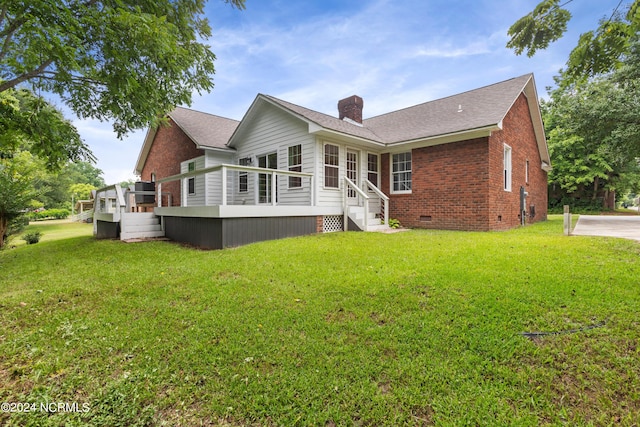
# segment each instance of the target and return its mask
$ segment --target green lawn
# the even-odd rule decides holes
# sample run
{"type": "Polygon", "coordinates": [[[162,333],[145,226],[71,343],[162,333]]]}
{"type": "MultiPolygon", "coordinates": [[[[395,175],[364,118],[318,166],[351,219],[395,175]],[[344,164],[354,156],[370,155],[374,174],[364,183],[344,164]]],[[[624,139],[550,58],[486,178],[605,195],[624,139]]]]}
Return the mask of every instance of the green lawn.
{"type": "Polygon", "coordinates": [[[76,402],[81,412],[0,413],[0,424],[25,426],[264,425],[617,425],[636,426],[640,416],[640,243],[618,239],[562,236],[562,216],[555,216],[548,222],[506,232],[410,231],[396,234],[335,233],[261,243],[220,251],[201,251],[166,242],[128,244],[117,241],[98,241],[88,236],[51,240],[0,252],[0,402],[76,402]],[[528,338],[522,332],[556,331],[581,331],[528,338]]]}

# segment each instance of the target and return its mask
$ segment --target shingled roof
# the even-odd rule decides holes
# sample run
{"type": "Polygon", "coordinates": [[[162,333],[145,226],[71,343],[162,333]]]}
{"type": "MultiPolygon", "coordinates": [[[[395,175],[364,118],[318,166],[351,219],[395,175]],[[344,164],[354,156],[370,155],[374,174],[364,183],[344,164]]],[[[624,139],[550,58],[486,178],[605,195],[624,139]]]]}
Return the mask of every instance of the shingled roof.
{"type": "Polygon", "coordinates": [[[178,107],[168,115],[198,147],[196,148],[211,148],[228,149],[227,144],[231,136],[239,124],[237,120],[230,119],[202,112],[181,107],[178,107]]]}
{"type": "Polygon", "coordinates": [[[387,144],[392,144],[473,130],[499,124],[503,119],[527,84],[532,78],[531,73],[523,76],[448,97],[428,102],[364,120],[363,124],[382,139],[387,144]]]}
{"type": "MultiPolygon", "coordinates": [[[[515,78],[458,94],[395,111],[363,120],[362,124],[349,120],[344,120],[285,101],[269,95],[259,94],[240,122],[206,113],[179,107],[170,113],[169,117],[191,138],[198,148],[231,150],[237,135],[251,123],[251,117],[266,103],[277,107],[308,123],[310,132],[320,135],[338,134],[348,138],[391,148],[396,145],[411,143],[424,144],[426,140],[433,144],[459,140],[476,132],[488,133],[501,127],[504,118],[522,92],[526,95],[542,161],[549,164],[549,158],[533,75],[527,74],[515,78]]],[[[136,167],[137,174],[141,170],[155,135],[155,130],[149,130],[136,167]]]]}
{"type": "MultiPolygon", "coordinates": [[[[193,141],[197,148],[202,148],[226,150],[232,150],[227,144],[232,135],[240,122],[236,120],[226,118],[194,110],[181,107],[177,108],[168,114],[168,115],[185,134],[193,141]]],[[[157,129],[149,129],[145,138],[138,160],[136,164],[135,173],[140,175],[142,170],[155,136],[157,129]]]]}

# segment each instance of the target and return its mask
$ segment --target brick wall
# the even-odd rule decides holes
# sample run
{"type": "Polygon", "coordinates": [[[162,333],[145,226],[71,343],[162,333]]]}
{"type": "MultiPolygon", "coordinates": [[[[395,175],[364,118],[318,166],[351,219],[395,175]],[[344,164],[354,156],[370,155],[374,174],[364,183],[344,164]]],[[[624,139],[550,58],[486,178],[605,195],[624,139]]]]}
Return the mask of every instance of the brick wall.
{"type": "Polygon", "coordinates": [[[526,99],[522,94],[503,121],[503,129],[494,133],[489,137],[463,141],[412,150],[412,193],[395,195],[390,193],[390,154],[382,154],[382,189],[390,198],[390,217],[400,220],[402,226],[416,228],[489,231],[512,228],[520,225],[520,185],[529,193],[527,200],[527,212],[531,214],[530,207],[535,206],[535,217],[527,217],[527,223],[547,219],[547,173],[541,169],[541,162],[526,99]],[[512,148],[512,189],[509,193],[504,190],[503,163],[503,152],[505,143],[512,148]],[[525,171],[527,159],[529,163],[529,180],[525,183],[525,171]]]}
{"type": "MultiPolygon", "coordinates": [[[[151,181],[151,176],[154,172],[157,180],[162,178],[180,173],[180,163],[187,160],[203,155],[204,151],[196,148],[195,143],[177,126],[173,120],[169,119],[170,125],[166,127],[162,126],[158,129],[141,173],[141,179],[144,181],[151,181]]],[[[162,184],[162,193],[171,192],[172,205],[179,206],[181,199],[180,181],[176,181],[162,184]]],[[[163,205],[166,205],[166,199],[163,199],[163,205]]]]}
{"type": "Polygon", "coordinates": [[[530,116],[526,97],[522,93],[503,121],[503,129],[493,133],[489,139],[490,159],[490,179],[492,184],[489,191],[490,209],[489,220],[491,229],[497,230],[511,228],[517,226],[521,223],[520,214],[520,186],[524,187],[525,191],[529,193],[526,200],[527,210],[526,223],[535,222],[547,219],[547,207],[548,203],[547,190],[547,173],[541,167],[541,160],[530,116]],[[511,192],[504,191],[503,165],[504,159],[504,143],[512,147],[512,181],[511,192]],[[528,160],[529,166],[529,178],[526,182],[526,166],[528,160]],[[531,217],[531,206],[535,208],[535,216],[531,217]]]}
{"type": "Polygon", "coordinates": [[[389,162],[390,154],[382,155],[383,168],[382,175],[383,191],[390,196],[390,217],[399,220],[402,226],[416,228],[463,230],[488,230],[487,218],[489,206],[487,197],[488,173],[487,153],[488,138],[481,138],[412,150],[412,194],[395,194],[390,193],[389,162]]]}

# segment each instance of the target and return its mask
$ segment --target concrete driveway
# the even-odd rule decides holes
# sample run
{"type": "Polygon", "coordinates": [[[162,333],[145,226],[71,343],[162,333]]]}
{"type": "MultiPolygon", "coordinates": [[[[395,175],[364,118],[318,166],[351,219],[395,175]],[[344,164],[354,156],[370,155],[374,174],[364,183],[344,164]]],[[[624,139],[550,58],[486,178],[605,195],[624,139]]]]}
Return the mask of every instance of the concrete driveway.
{"type": "Polygon", "coordinates": [[[571,234],[574,235],[599,236],[618,237],[640,241],[640,215],[627,216],[605,215],[580,215],[579,219],[574,229],[571,234]]]}

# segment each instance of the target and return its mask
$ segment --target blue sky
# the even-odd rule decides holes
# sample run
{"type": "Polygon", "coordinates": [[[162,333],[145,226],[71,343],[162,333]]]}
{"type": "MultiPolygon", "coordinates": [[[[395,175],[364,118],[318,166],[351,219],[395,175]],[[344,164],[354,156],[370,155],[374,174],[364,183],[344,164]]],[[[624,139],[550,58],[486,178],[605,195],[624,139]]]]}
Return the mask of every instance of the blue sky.
{"type": "MultiPolygon", "coordinates": [[[[598,20],[609,15],[618,2],[597,0],[575,0],[568,5],[573,15],[566,36],[534,57],[517,56],[506,47],[508,26],[534,8],[539,0],[365,0],[355,1],[333,0],[246,0],[246,11],[237,11],[219,0],[209,0],[206,10],[214,35],[207,41],[217,58],[213,92],[201,95],[195,94],[190,108],[240,120],[258,93],[268,94],[331,115],[337,115],[337,101],[355,93],[363,98],[365,118],[465,91],[533,72],[540,97],[546,97],[546,87],[553,85],[553,77],[564,64],[580,34],[596,27],[598,20]]],[[[133,171],[146,130],[137,131],[118,141],[109,123],[72,118],[86,143],[91,147],[108,184],[134,178],[133,171]]]]}

